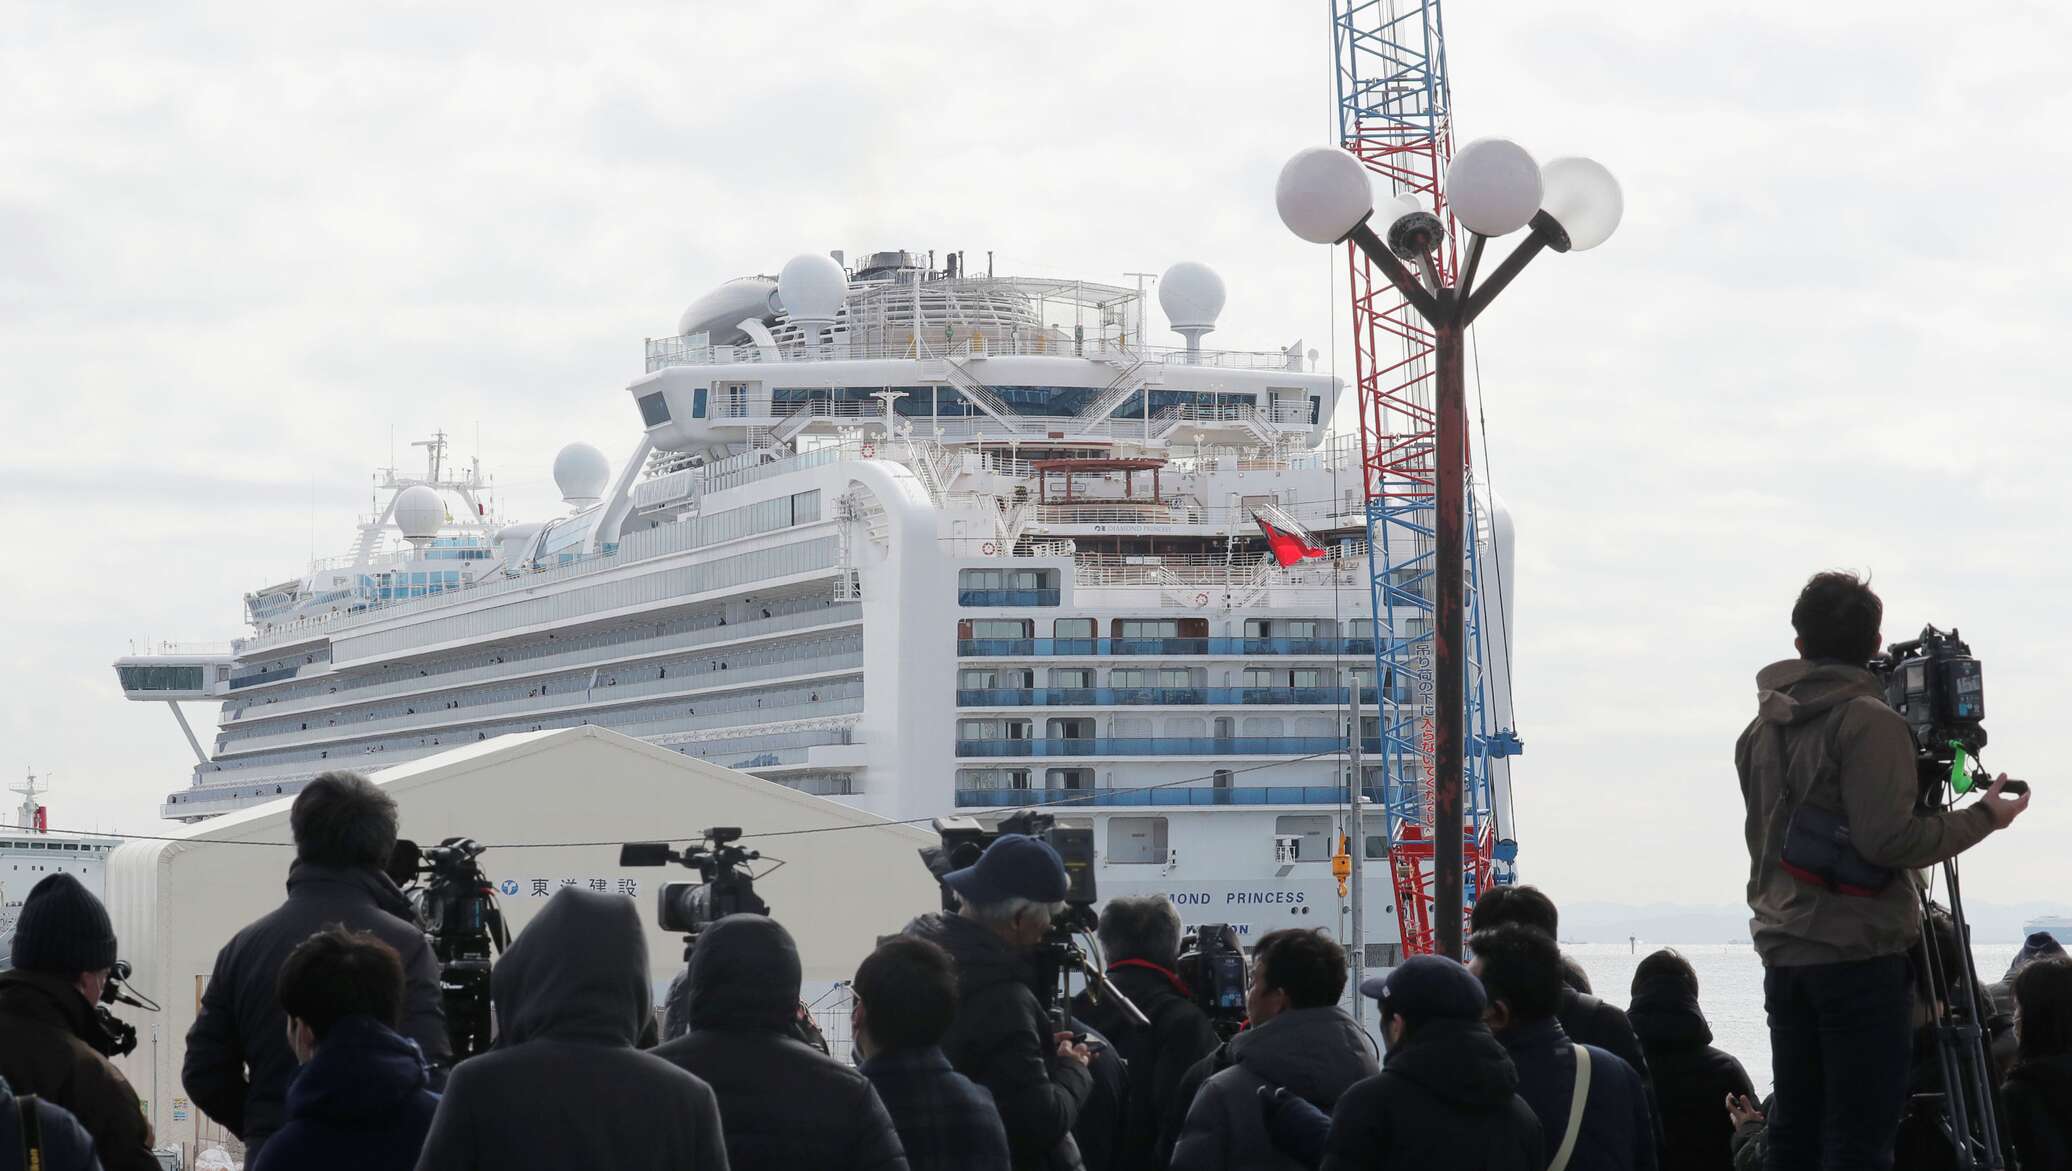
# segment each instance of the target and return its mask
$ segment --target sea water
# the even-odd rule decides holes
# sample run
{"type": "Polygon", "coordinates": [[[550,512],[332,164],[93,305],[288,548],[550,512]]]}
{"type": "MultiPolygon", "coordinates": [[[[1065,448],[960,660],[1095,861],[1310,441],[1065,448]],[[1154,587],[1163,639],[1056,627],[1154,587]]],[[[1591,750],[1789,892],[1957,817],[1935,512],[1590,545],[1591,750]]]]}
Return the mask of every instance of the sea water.
{"type": "MultiPolygon", "coordinates": [[[[1596,995],[1623,1008],[1629,1003],[1633,972],[1642,958],[1665,946],[1672,947],[1690,961],[1698,976],[1701,1006],[1714,1035],[1713,1045],[1739,1059],[1756,1088],[1758,1098],[1768,1093],[1772,1082],[1768,1031],[1763,1005],[1763,967],[1751,944],[1707,944],[1669,945],[1643,942],[1637,945],[1581,943],[1563,944],[1563,951],[1587,972],[1596,995]]],[[[2020,948],[2019,943],[1980,944],[1972,950],[1979,976],[1987,985],[2000,980],[2020,948]]]]}

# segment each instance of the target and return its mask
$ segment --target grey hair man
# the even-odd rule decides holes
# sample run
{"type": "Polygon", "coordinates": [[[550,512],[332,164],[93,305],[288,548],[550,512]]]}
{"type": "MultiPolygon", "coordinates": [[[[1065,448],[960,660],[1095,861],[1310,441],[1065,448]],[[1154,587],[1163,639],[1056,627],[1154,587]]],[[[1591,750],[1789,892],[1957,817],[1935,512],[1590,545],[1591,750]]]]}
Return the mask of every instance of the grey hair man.
{"type": "Polygon", "coordinates": [[[1101,912],[1098,934],[1109,980],[1147,1016],[1148,1028],[1125,1018],[1110,998],[1091,999],[1083,993],[1075,999],[1074,1015],[1108,1037],[1127,1064],[1127,1083],[1115,1167],[1157,1167],[1158,1134],[1167,1115],[1183,1110],[1176,1098],[1189,1069],[1218,1048],[1218,1036],[1176,968],[1184,928],[1178,910],[1166,896],[1152,896],[1110,898],[1101,912]]]}
{"type": "Polygon", "coordinates": [[[959,1007],[941,1046],[955,1069],[993,1093],[1007,1135],[1013,1167],[1020,1171],[1039,1168],[1078,1171],[1083,1166],[1071,1130],[1093,1086],[1089,1049],[1066,1033],[1057,1033],[1033,989],[1032,953],[1064,906],[1069,882],[1061,859],[1047,843],[1032,837],[1003,833],[971,867],[949,873],[942,879],[960,903],[956,914],[925,914],[909,924],[904,933],[935,942],[951,955],[958,969],[959,1007]]]}

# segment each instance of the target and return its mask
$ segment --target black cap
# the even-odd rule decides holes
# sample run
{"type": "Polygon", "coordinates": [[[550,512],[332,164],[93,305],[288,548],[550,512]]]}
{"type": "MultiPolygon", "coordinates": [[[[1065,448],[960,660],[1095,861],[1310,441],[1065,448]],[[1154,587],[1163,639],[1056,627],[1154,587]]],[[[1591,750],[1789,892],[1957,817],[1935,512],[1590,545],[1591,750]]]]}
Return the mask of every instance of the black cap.
{"type": "Polygon", "coordinates": [[[1440,955],[1415,956],[1389,971],[1362,980],[1360,992],[1379,1001],[1385,1012],[1419,1021],[1433,1019],[1481,1020],[1488,999],[1480,981],[1458,962],[1440,955]]]}
{"type": "Polygon", "coordinates": [[[117,942],[110,919],[102,903],[71,874],[62,872],[47,876],[31,890],[20,911],[12,945],[12,965],[18,969],[70,977],[111,968],[117,959],[117,942]]]}
{"type": "Polygon", "coordinates": [[[1040,903],[1055,903],[1065,900],[1070,884],[1061,858],[1048,843],[1034,837],[1017,834],[1002,834],[986,849],[974,865],[944,875],[942,881],[971,904],[988,905],[1016,896],[1040,903]]]}

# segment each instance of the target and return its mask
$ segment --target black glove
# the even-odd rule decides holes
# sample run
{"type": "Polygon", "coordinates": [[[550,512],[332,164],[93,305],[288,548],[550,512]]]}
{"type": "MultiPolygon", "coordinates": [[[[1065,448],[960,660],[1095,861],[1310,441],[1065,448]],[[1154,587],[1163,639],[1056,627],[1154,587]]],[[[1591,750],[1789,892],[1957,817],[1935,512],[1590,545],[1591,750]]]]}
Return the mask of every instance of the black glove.
{"type": "Polygon", "coordinates": [[[1266,1130],[1274,1146],[1284,1155],[1310,1168],[1318,1167],[1322,1162],[1331,1121],[1329,1115],[1305,1099],[1283,1087],[1261,1086],[1258,1090],[1266,1130]]]}

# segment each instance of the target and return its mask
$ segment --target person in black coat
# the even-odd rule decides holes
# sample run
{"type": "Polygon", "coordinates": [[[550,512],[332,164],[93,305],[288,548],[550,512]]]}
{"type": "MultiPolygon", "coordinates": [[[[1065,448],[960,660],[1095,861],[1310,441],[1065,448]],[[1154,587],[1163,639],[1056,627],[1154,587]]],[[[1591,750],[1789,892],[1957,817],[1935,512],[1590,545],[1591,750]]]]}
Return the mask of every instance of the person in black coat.
{"type": "Polygon", "coordinates": [[[249,1164],[284,1121],[287,1087],[299,1067],[286,1037],[286,1020],[277,998],[277,981],[286,956],[311,935],[331,923],[372,933],[395,950],[404,964],[407,991],[401,1033],[416,1042],[437,1071],[452,1055],[439,990],[439,965],[405,897],[384,871],[398,835],[395,801],[362,775],[340,772],[319,775],[296,796],[289,818],[298,856],[288,872],[286,902],[237,933],[219,952],[187,1043],[181,1083],[197,1107],[244,1140],[249,1164]]]}
{"type": "Polygon", "coordinates": [[[560,1171],[728,1171],[715,1092],[696,1076],[634,1045],[652,1019],[652,979],[641,916],[630,898],[571,887],[556,892],[500,957],[492,972],[492,996],[499,1033],[494,1047],[453,1067],[417,1164],[418,1171],[509,1171],[520,1168],[560,1171]]]}
{"type": "Polygon", "coordinates": [[[316,934],[292,951],[281,969],[279,993],[294,1051],[303,1065],[288,1087],[286,1121],[250,1166],[253,1171],[410,1171],[416,1163],[439,1100],[428,1088],[429,1072],[417,1045],[395,1033],[406,991],[400,956],[370,933],[354,933],[336,925],[316,934]]]}
{"type": "Polygon", "coordinates": [[[1010,1171],[1006,1134],[990,1094],[953,1069],[939,1045],[955,1017],[958,981],[952,959],[939,946],[918,938],[897,935],[884,941],[858,967],[853,983],[852,1034],[862,1073],[869,1079],[892,1118],[912,1171],[1010,1171]]]}
{"type": "Polygon", "coordinates": [[[2017,1058],[2003,1088],[2007,1130],[2023,1171],[2072,1171],[2072,960],[2061,955],[2032,961],[2015,974],[2012,988],[2016,1007],[2017,1058]]]}
{"type": "Polygon", "coordinates": [[[1662,949],[1641,960],[1633,977],[1628,1015],[1646,1053],[1653,1078],[1663,1135],[1664,1165],[1679,1171],[1731,1171],[1734,1124],[1723,1105],[1730,1095],[1737,1098],[1754,1094],[1752,1083],[1738,1060],[1711,1045],[1712,1033],[1700,1008],[1698,977],[1689,962],[1672,950],[1662,949]]]}
{"type": "Polygon", "coordinates": [[[1057,1033],[1035,991],[1030,955],[1064,905],[1068,883],[1062,860],[1046,842],[1025,835],[1001,834],[972,867],[950,872],[942,880],[961,902],[957,914],[927,913],[913,920],[903,932],[941,945],[958,965],[959,1009],[942,1046],[953,1067],[993,1094],[1006,1132],[1015,1171],[1078,1171],[1083,1165],[1071,1131],[1092,1088],[1089,1048],[1057,1033]]]}
{"type": "Polygon", "coordinates": [[[24,1111],[25,1100],[17,1098],[4,1078],[0,1078],[0,1171],[28,1171],[29,1135],[24,1132],[25,1112],[35,1133],[34,1150],[41,1161],[34,1165],[41,1171],[103,1171],[92,1138],[70,1112],[50,1102],[36,1099],[32,1110],[24,1111]]]}
{"type": "Polygon", "coordinates": [[[777,921],[753,913],[723,916],[701,932],[689,961],[685,992],[688,1032],[656,1048],[653,1054],[701,1078],[716,1093],[729,1164],[733,1171],[782,1171],[789,1168],[815,1168],[824,1171],[907,1171],[908,1165],[892,1120],[869,1081],[860,1071],[797,1039],[791,1028],[798,1014],[802,969],[794,940],[777,921]]]}
{"type": "Polygon", "coordinates": [[[1074,1001],[1074,1013],[1108,1038],[1128,1068],[1119,1139],[1111,1166],[1131,1171],[1151,1171],[1164,1165],[1156,1153],[1159,1128],[1173,1110],[1182,1080],[1193,1065],[1216,1050],[1219,1040],[1207,1017],[1175,971],[1182,932],[1181,916],[1168,898],[1155,896],[1111,898],[1101,912],[1098,933],[1109,981],[1149,1018],[1149,1027],[1138,1026],[1110,1002],[1080,994],[1074,1001]]]}

